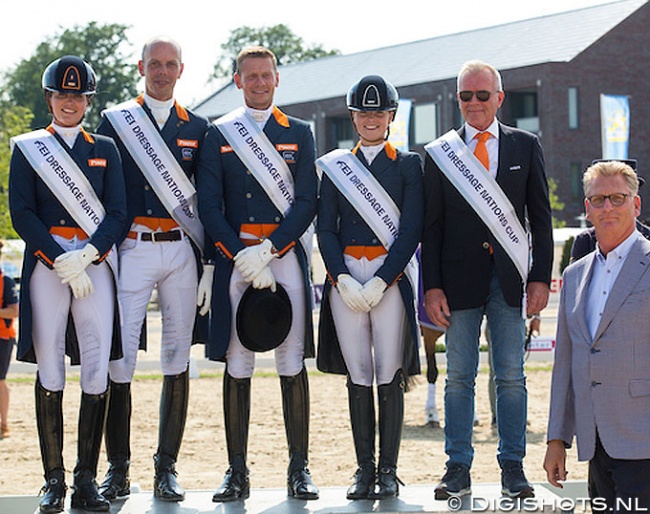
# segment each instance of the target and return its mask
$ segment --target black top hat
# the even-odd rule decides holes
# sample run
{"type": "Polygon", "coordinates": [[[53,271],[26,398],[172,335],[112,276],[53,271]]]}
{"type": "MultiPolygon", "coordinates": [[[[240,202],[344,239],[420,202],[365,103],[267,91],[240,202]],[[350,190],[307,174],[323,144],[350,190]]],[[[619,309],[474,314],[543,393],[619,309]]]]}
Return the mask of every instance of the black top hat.
{"type": "Polygon", "coordinates": [[[634,170],[637,175],[637,178],[639,183],[639,187],[643,186],[645,182],[644,178],[638,175],[637,164],[637,159],[594,159],[591,164],[595,164],[601,162],[609,162],[614,161],[621,162],[629,166],[634,170]]]}
{"type": "Polygon", "coordinates": [[[264,352],[278,347],[286,338],[291,327],[292,319],[292,309],[290,300],[286,290],[278,283],[275,294],[270,288],[260,289],[255,289],[251,284],[244,293],[237,308],[236,323],[237,334],[244,347],[255,352],[264,352]]]}

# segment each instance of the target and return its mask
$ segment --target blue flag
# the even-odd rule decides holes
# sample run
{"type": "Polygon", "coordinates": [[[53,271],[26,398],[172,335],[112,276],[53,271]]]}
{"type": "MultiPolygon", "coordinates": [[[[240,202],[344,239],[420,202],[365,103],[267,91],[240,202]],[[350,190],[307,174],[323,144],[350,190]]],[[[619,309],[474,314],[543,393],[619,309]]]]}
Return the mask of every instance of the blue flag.
{"type": "Polygon", "coordinates": [[[602,157],[605,159],[628,159],[629,134],[629,121],[630,117],[629,100],[627,96],[615,95],[600,95],[601,105],[602,157]]]}

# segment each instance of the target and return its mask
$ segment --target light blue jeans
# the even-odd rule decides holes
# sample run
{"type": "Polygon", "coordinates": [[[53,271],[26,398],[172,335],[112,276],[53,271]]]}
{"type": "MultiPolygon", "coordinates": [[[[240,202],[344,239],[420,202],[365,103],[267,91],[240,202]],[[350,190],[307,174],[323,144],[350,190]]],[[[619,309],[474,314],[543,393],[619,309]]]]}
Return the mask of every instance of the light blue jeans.
{"type": "Polygon", "coordinates": [[[448,456],[448,463],[461,464],[471,467],[474,452],[472,443],[475,391],[475,382],[479,361],[479,339],[482,320],[486,315],[491,336],[490,350],[495,378],[497,419],[499,438],[497,457],[501,466],[504,461],[522,461],[525,455],[527,411],[527,394],[523,367],[525,350],[525,323],[519,307],[511,307],[506,303],[495,271],[493,270],[488,298],[485,304],[479,308],[451,311],[450,326],[446,332],[447,376],[445,390],[445,450],[448,456]]]}

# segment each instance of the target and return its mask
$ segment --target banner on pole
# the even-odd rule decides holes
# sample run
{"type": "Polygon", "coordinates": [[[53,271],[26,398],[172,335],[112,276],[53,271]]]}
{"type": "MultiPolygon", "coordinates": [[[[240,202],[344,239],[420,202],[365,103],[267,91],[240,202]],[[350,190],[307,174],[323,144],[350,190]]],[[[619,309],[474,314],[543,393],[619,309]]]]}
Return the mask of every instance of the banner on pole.
{"type": "Polygon", "coordinates": [[[628,159],[630,107],[629,106],[629,97],[620,95],[609,95],[601,94],[600,98],[601,110],[602,155],[603,159],[628,159]]]}

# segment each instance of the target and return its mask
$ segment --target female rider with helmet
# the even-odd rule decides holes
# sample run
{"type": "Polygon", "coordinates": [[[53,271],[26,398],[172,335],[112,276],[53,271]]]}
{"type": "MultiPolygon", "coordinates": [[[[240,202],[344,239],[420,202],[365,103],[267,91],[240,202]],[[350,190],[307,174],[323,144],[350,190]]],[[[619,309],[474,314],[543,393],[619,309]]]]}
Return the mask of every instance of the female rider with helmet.
{"type": "Polygon", "coordinates": [[[381,76],[366,76],[352,86],[347,95],[347,104],[359,141],[353,151],[335,150],[316,161],[324,173],[320,193],[318,213],[318,241],[327,272],[320,318],[318,364],[321,371],[347,375],[350,416],[358,467],[352,485],[347,492],[348,499],[382,499],[398,496],[399,482],[396,472],[404,407],[403,398],[405,377],[419,373],[418,336],[414,306],[417,272],[413,257],[420,238],[423,214],[422,160],[416,153],[399,151],[386,140],[398,106],[397,90],[381,76]],[[375,381],[378,393],[379,459],[375,460],[375,401],[372,387],[375,381]]]}
{"type": "Polygon", "coordinates": [[[65,354],[81,365],[80,382],[82,391],[79,414],[77,463],[74,469],[74,482],[71,506],[92,511],[109,511],[110,503],[98,494],[95,478],[106,409],[108,367],[109,357],[120,357],[119,323],[116,306],[116,259],[114,245],[125,224],[125,194],[120,157],[112,139],[86,132],[80,125],[96,89],[96,76],[90,65],[77,56],[65,56],[51,63],[43,72],[42,83],[46,102],[53,119],[49,127],[14,138],[9,181],[9,203],[14,228],[26,244],[21,282],[18,360],[37,363],[35,401],[37,426],[46,482],[40,502],[40,513],[63,512],[66,491],[65,470],[62,454],[63,440],[62,396],[65,383],[65,354]]]}

